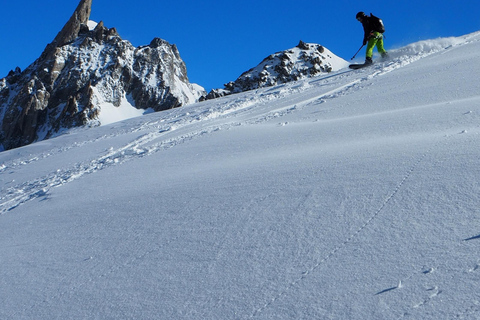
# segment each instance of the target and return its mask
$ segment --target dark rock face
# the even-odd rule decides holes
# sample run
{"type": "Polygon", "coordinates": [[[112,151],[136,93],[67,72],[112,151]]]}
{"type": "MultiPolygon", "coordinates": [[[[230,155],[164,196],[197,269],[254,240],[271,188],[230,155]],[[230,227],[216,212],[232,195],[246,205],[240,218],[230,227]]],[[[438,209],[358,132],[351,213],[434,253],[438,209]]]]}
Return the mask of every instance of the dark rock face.
{"type": "Polygon", "coordinates": [[[322,46],[317,44],[311,44],[302,41],[294,48],[273,54],[264,59],[258,66],[247,71],[240,76],[237,80],[228,83],[224,85],[225,89],[214,89],[203,99],[212,99],[231,94],[275,85],[298,80],[303,78],[317,75],[321,73],[326,73],[340,69],[347,65],[346,61],[338,57],[322,46]]]}
{"type": "Polygon", "coordinates": [[[53,42],[56,46],[61,46],[70,42],[74,40],[78,35],[82,26],[87,25],[91,12],[92,0],[81,0],[79,4],[74,13],[66,24],[56,37],[53,42]]]}
{"type": "Polygon", "coordinates": [[[147,46],[135,48],[130,42],[122,40],[114,28],[108,29],[101,22],[91,31],[87,25],[91,9],[91,0],[82,0],[73,15],[51,44],[48,45],[40,57],[23,72],[19,69],[10,72],[7,77],[0,80],[0,149],[10,149],[54,136],[66,128],[88,125],[99,125],[102,104],[108,103],[117,107],[128,100],[131,105],[139,109],[165,110],[196,102],[204,93],[203,88],[189,83],[186,68],[175,45],[171,45],[166,41],[156,38],[147,46]]]}

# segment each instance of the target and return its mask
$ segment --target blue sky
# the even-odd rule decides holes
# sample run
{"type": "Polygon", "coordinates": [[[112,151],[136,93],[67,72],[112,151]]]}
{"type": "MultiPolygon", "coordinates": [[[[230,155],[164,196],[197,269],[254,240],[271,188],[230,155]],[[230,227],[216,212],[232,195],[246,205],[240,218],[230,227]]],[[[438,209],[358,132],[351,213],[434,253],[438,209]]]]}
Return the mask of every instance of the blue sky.
{"type": "MultiPolygon", "coordinates": [[[[178,0],[174,1],[145,0],[125,1],[93,0],[91,19],[98,22],[102,19],[107,27],[115,27],[122,38],[136,46],[149,44],[155,36],[177,45],[186,64],[190,81],[200,84],[208,90],[223,87],[224,83],[235,80],[240,74],[257,65],[270,54],[296,46],[300,40],[321,44],[348,61],[362,44],[363,32],[361,25],[354,18],[358,11],[372,12],[383,19],[387,29],[385,44],[387,50],[414,42],[438,37],[459,36],[480,30],[480,3],[476,0],[445,1],[441,0],[414,1],[406,0],[393,4],[389,1],[354,1],[338,0],[334,1],[280,0],[204,1],[178,0]]],[[[0,36],[2,47],[0,58],[0,78],[5,76],[18,65],[22,70],[38,58],[47,44],[51,42],[72,14],[80,0],[21,0],[11,1],[3,0],[0,16],[4,29],[0,36]]],[[[364,58],[363,50],[358,57],[364,58]]]]}

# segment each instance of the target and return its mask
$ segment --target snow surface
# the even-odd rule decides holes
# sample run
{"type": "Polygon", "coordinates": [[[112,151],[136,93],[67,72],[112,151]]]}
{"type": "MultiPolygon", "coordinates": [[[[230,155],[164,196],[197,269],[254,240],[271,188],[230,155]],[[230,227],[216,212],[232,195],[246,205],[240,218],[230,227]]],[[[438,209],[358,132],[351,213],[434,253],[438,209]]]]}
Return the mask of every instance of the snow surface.
{"type": "Polygon", "coordinates": [[[97,119],[101,125],[106,125],[117,122],[129,119],[153,112],[155,111],[151,108],[147,110],[139,109],[135,108],[133,98],[130,96],[127,97],[124,92],[119,106],[117,107],[112,103],[104,101],[101,97],[105,96],[101,94],[96,87],[92,87],[96,101],[96,105],[98,105],[100,109],[99,115],[97,119]]]}
{"type": "Polygon", "coordinates": [[[98,24],[97,22],[90,20],[87,23],[88,28],[89,26],[89,30],[94,30],[98,24]]]}
{"type": "Polygon", "coordinates": [[[342,70],[331,74],[231,96],[90,129],[76,129],[60,137],[0,153],[0,287],[0,319],[475,319],[480,317],[480,86],[477,78],[480,71],[480,32],[462,37],[424,41],[390,52],[391,59],[357,71],[342,70]]]}

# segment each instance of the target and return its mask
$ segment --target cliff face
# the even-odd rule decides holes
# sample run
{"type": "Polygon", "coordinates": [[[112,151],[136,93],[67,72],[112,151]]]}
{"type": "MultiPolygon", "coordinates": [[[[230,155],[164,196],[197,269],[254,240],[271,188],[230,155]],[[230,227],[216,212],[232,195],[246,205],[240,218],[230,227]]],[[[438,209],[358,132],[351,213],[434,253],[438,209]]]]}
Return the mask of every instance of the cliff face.
{"type": "Polygon", "coordinates": [[[147,46],[135,47],[129,42],[121,39],[114,28],[106,28],[101,22],[94,27],[88,28],[92,0],[82,0],[71,18],[37,60],[23,72],[18,68],[0,81],[0,149],[10,149],[54,136],[66,128],[87,125],[100,125],[99,117],[102,111],[102,105],[110,104],[116,107],[127,104],[138,109],[165,110],[196,102],[205,93],[201,87],[189,83],[186,68],[175,45],[171,45],[166,41],[156,38],[147,46]]]}

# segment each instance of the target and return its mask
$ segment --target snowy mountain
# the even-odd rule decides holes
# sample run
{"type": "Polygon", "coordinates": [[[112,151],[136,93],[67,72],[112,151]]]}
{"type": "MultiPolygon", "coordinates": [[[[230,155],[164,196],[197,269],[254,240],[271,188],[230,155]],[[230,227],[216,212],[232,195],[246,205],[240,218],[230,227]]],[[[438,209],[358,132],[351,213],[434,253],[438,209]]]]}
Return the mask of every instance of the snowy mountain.
{"type": "Polygon", "coordinates": [[[390,52],[390,60],[356,71],[344,69],[292,82],[254,90],[89,129],[76,128],[58,137],[0,153],[0,239],[1,319],[407,319],[476,319],[480,313],[480,166],[480,91],[477,76],[480,72],[480,32],[461,37],[423,41],[390,52]]]}
{"type": "Polygon", "coordinates": [[[273,54],[264,59],[259,65],[245,72],[236,80],[225,85],[225,89],[213,89],[206,97],[206,99],[212,99],[235,93],[266,87],[272,86],[298,80],[307,77],[315,76],[321,73],[327,73],[339,70],[349,65],[345,60],[337,56],[324,47],[318,44],[301,42],[294,48],[273,54]]]}
{"type": "Polygon", "coordinates": [[[147,46],[135,47],[128,41],[122,40],[114,28],[106,28],[102,23],[89,22],[92,0],[82,0],[71,18],[38,59],[23,72],[18,68],[0,81],[0,140],[4,149],[10,149],[55,136],[69,128],[86,125],[95,126],[112,122],[151,111],[165,110],[197,102],[205,93],[203,88],[189,82],[185,65],[179,54],[177,47],[163,40],[156,38],[147,46]]]}
{"type": "Polygon", "coordinates": [[[289,82],[338,70],[346,66],[347,62],[320,45],[300,42],[297,47],[270,55],[256,67],[244,73],[236,80],[225,85],[225,89],[214,89],[207,95],[203,87],[189,82],[186,67],[176,46],[156,37],[148,46],[135,47],[119,36],[115,28],[106,28],[102,22],[98,23],[89,20],[93,0],[81,0],[73,15],[37,60],[24,71],[18,68],[10,72],[7,77],[0,79],[0,150],[7,150],[54,137],[73,127],[85,126],[92,127],[107,124],[156,111],[161,111],[227,95],[289,82]]]}

